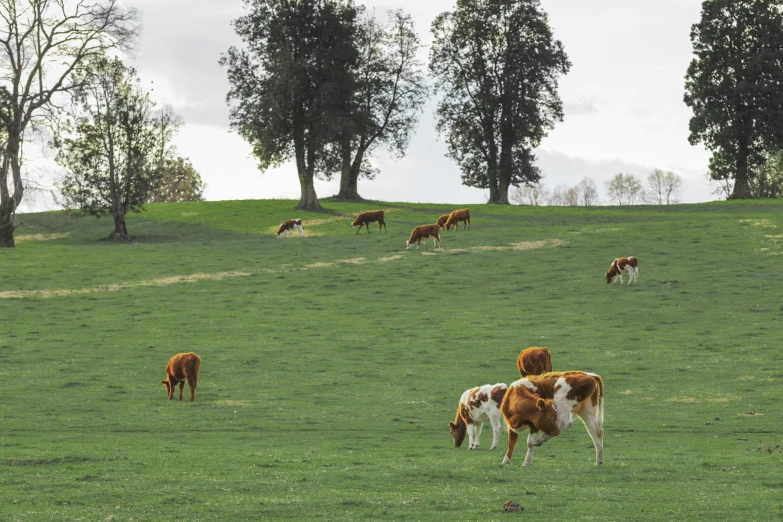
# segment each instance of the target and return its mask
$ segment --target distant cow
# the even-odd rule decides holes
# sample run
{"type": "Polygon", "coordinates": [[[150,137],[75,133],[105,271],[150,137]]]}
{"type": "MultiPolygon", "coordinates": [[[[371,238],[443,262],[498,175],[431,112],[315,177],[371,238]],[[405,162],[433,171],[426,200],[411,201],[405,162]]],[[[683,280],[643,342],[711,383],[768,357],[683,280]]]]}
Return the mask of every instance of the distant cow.
{"type": "Polygon", "coordinates": [[[303,237],[302,223],[301,219],[294,219],[283,222],[280,226],[277,235],[278,238],[283,237],[283,236],[288,237],[289,231],[294,229],[298,230],[299,237],[303,237]]]}
{"type": "Polygon", "coordinates": [[[638,259],[632,256],[627,258],[624,257],[615,259],[611,264],[609,269],[605,275],[607,284],[611,283],[616,276],[619,276],[620,284],[623,284],[623,274],[628,272],[629,276],[628,285],[632,282],[636,283],[638,276],[638,259]]]}
{"type": "Polygon", "coordinates": [[[446,224],[446,229],[450,230],[451,226],[453,226],[457,229],[459,229],[458,221],[464,222],[463,228],[470,228],[470,213],[469,209],[463,209],[461,210],[457,210],[451,213],[448,218],[446,224]]]}
{"type": "Polygon", "coordinates": [[[378,222],[379,226],[379,233],[382,227],[387,232],[384,216],[384,210],[378,210],[374,211],[363,212],[359,214],[352,224],[351,229],[352,231],[354,227],[358,226],[357,235],[364,225],[366,228],[368,234],[369,232],[369,224],[373,222],[378,222]]]}
{"type": "Polygon", "coordinates": [[[538,375],[552,371],[552,361],[550,351],[545,347],[531,347],[524,350],[519,354],[517,364],[521,377],[525,377],[531,375],[538,375]]]}
{"type": "Polygon", "coordinates": [[[406,249],[410,249],[413,243],[417,242],[417,251],[422,240],[424,240],[425,248],[426,250],[426,242],[428,237],[433,237],[435,242],[435,247],[440,247],[439,229],[440,227],[436,224],[429,225],[422,225],[417,227],[413,230],[409,239],[406,244],[406,249]]]}
{"type": "Polygon", "coordinates": [[[445,228],[446,224],[447,221],[450,216],[450,214],[447,214],[440,216],[437,221],[437,223],[441,229],[445,228]]]}
{"type": "Polygon", "coordinates": [[[189,352],[187,353],[180,353],[174,356],[170,359],[166,368],[167,379],[159,382],[165,386],[170,401],[172,399],[177,384],[180,384],[179,393],[179,400],[182,400],[184,384],[186,379],[190,389],[190,400],[194,402],[195,393],[197,385],[200,366],[200,357],[194,353],[189,352]]]}
{"type": "Polygon", "coordinates": [[[500,411],[500,406],[508,386],[502,382],[494,385],[486,385],[466,390],[462,395],[458,406],[455,421],[448,423],[453,438],[455,447],[460,447],[464,440],[466,432],[469,438],[469,450],[478,449],[480,435],[484,422],[490,422],[493,432],[493,442],[489,450],[493,451],[497,446],[502,425],[502,415],[500,411]]]}
{"type": "Polygon", "coordinates": [[[529,429],[527,452],[523,466],[531,466],[533,447],[539,446],[551,438],[558,435],[573,424],[573,413],[577,414],[583,422],[594,444],[596,453],[596,466],[603,463],[603,454],[604,385],[601,377],[596,374],[574,371],[572,372],[557,372],[523,378],[511,384],[501,404],[501,410],[509,430],[508,449],[503,461],[504,466],[509,463],[520,432],[529,429]]]}

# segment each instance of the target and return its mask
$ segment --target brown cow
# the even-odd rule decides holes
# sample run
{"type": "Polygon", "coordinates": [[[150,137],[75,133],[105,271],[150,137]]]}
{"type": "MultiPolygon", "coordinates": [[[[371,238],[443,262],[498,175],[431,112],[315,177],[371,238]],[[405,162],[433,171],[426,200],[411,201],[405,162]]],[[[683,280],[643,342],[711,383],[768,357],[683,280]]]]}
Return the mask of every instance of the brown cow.
{"type": "Polygon", "coordinates": [[[184,384],[186,379],[190,389],[190,400],[194,401],[200,367],[200,357],[196,354],[192,352],[177,354],[170,359],[166,368],[167,379],[159,382],[165,386],[170,401],[172,399],[177,384],[180,384],[179,393],[179,400],[182,400],[184,384]]]}
{"type": "Polygon", "coordinates": [[[447,215],[443,215],[438,218],[437,223],[441,229],[445,228],[446,224],[447,221],[450,216],[450,214],[445,214],[447,215]]]}
{"type": "Polygon", "coordinates": [[[446,223],[446,229],[450,230],[451,226],[453,226],[457,229],[459,229],[458,221],[464,221],[463,229],[470,227],[470,213],[469,209],[463,209],[454,211],[450,214],[448,219],[446,223]]]}
{"type": "Polygon", "coordinates": [[[406,244],[406,249],[410,249],[413,243],[417,241],[417,251],[422,240],[424,240],[425,248],[426,250],[426,242],[428,237],[433,237],[435,242],[435,247],[440,247],[439,229],[440,227],[436,224],[431,224],[429,225],[422,225],[414,228],[408,241],[406,244]]]}
{"type": "Polygon", "coordinates": [[[289,231],[296,229],[299,233],[299,237],[303,237],[302,220],[297,218],[285,221],[280,226],[277,235],[278,238],[284,237],[282,236],[288,237],[289,231]]]}
{"type": "Polygon", "coordinates": [[[366,228],[368,234],[369,232],[369,223],[378,222],[379,226],[379,233],[382,227],[387,232],[385,220],[384,219],[384,210],[373,211],[363,212],[359,214],[352,224],[351,229],[352,231],[354,227],[358,226],[357,235],[364,225],[366,228]]]}
{"type": "Polygon", "coordinates": [[[529,375],[538,375],[552,371],[552,363],[550,351],[545,347],[531,347],[524,350],[519,354],[517,364],[521,377],[525,377],[529,375]]]}
{"type": "Polygon", "coordinates": [[[596,466],[603,463],[604,386],[601,377],[592,373],[573,371],[571,372],[556,372],[523,378],[511,384],[501,404],[501,410],[509,430],[508,449],[503,461],[504,465],[509,463],[520,432],[529,429],[530,433],[527,440],[527,452],[523,466],[531,466],[533,447],[538,446],[567,429],[573,422],[573,413],[577,414],[583,422],[594,444],[596,453],[596,466]],[[550,401],[556,413],[554,425],[547,409],[550,401]]]}
{"type": "Polygon", "coordinates": [[[610,266],[610,268],[605,275],[607,284],[610,284],[615,277],[619,275],[620,284],[623,284],[623,273],[629,273],[629,280],[628,285],[632,282],[636,283],[638,276],[638,259],[632,256],[627,258],[624,257],[615,259],[610,266]]]}

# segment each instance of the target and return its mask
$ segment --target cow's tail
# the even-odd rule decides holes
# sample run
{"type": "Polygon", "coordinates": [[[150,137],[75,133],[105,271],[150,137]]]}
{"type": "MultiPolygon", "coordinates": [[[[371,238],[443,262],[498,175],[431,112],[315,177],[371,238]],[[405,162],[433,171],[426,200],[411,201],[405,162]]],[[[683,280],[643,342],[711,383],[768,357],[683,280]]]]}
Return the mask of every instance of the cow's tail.
{"type": "Polygon", "coordinates": [[[200,369],[200,362],[201,362],[199,357],[195,357],[194,372],[194,388],[197,386],[200,369]]]}
{"type": "Polygon", "coordinates": [[[552,370],[552,363],[551,352],[547,349],[545,347],[546,357],[546,365],[544,369],[543,367],[543,372],[545,373],[553,371],[552,370]]]}
{"type": "Polygon", "coordinates": [[[601,377],[595,374],[594,378],[597,382],[598,388],[597,387],[598,398],[597,402],[599,411],[599,417],[600,425],[603,425],[604,415],[604,385],[601,377]]]}

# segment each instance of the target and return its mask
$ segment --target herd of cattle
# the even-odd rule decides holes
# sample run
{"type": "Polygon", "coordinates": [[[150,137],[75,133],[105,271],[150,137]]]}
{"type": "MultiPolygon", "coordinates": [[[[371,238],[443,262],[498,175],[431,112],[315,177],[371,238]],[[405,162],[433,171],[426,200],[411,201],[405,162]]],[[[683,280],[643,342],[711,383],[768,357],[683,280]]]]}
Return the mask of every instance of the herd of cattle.
{"type": "MultiPolygon", "coordinates": [[[[582,420],[595,446],[596,466],[603,463],[604,386],[601,377],[596,374],[578,371],[553,372],[551,352],[546,348],[532,347],[521,351],[516,364],[521,378],[508,386],[502,383],[481,386],[466,390],[461,396],[454,421],[448,424],[456,447],[461,447],[466,435],[469,439],[469,450],[478,449],[483,423],[489,422],[493,431],[492,451],[497,447],[503,421],[508,429],[508,448],[503,460],[504,465],[509,463],[521,432],[528,431],[526,456],[522,466],[531,466],[533,449],[572,426],[574,413],[582,420]]],[[[183,397],[184,382],[189,383],[190,401],[194,401],[201,359],[194,352],[176,354],[170,359],[166,368],[167,379],[159,381],[165,386],[168,398],[172,399],[178,383],[180,401],[183,397]]],[[[470,209],[461,209],[439,217],[435,224],[423,225],[414,228],[406,245],[409,250],[415,241],[417,245],[431,237],[440,246],[439,229],[459,228],[459,222],[463,222],[463,230],[470,227],[470,209]]],[[[618,279],[622,285],[624,273],[629,275],[628,284],[636,283],[638,276],[638,259],[632,256],[614,259],[605,276],[608,284],[618,279]]],[[[365,227],[368,233],[370,223],[378,223],[379,231],[387,229],[383,210],[360,213],[350,228],[365,227]]],[[[292,219],[281,224],[277,236],[282,237],[296,229],[300,236],[304,236],[301,219],[292,219]]]]}
{"type": "Polygon", "coordinates": [[[603,464],[603,442],[604,390],[602,378],[596,374],[578,371],[553,372],[551,354],[547,348],[532,347],[521,351],[517,363],[521,378],[508,386],[502,383],[477,387],[465,391],[460,398],[455,420],[448,425],[456,447],[461,447],[467,433],[469,440],[469,449],[478,449],[481,431],[484,423],[489,421],[493,431],[493,442],[489,451],[496,450],[503,421],[508,428],[508,448],[503,460],[502,465],[509,464],[520,433],[528,430],[527,451],[523,466],[531,466],[533,449],[572,426],[574,413],[582,420],[595,446],[596,465],[603,464]]]}
{"type": "MultiPolygon", "coordinates": [[[[440,247],[440,229],[450,230],[452,226],[459,230],[459,222],[463,222],[463,228],[470,228],[470,209],[461,209],[439,217],[436,223],[418,226],[414,228],[405,246],[408,250],[415,242],[418,250],[422,240],[426,250],[426,240],[432,236],[436,247],[440,247]]],[[[383,210],[361,212],[352,223],[351,230],[358,226],[357,235],[363,226],[369,234],[369,224],[378,222],[379,230],[387,231],[385,219],[383,210]]],[[[277,238],[287,237],[290,231],[297,230],[300,237],[304,236],[301,219],[291,219],[280,224],[278,231],[277,238]]]]}

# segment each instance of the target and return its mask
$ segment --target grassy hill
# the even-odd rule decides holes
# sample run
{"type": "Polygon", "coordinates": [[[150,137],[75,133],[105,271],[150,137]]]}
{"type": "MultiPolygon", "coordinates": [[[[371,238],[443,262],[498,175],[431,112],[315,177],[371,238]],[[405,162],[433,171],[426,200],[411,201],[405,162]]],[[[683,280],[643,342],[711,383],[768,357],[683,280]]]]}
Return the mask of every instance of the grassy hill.
{"type": "Polygon", "coordinates": [[[472,230],[442,233],[443,250],[404,251],[410,230],[458,207],[377,202],[351,203],[326,200],[324,213],[295,212],[292,201],[244,201],[150,205],[146,213],[129,217],[128,229],[138,242],[119,245],[103,240],[112,229],[109,221],[47,213],[22,216],[15,250],[1,250],[0,317],[0,520],[386,520],[495,520],[516,515],[500,513],[503,502],[514,499],[526,508],[520,517],[544,520],[783,520],[783,453],[773,451],[783,434],[782,278],[783,202],[738,202],[635,208],[537,208],[472,206],[472,230]],[[509,467],[500,468],[507,437],[490,453],[491,429],[485,428],[479,452],[453,448],[447,427],[463,390],[480,384],[515,381],[518,351],[531,345],[548,346],[556,369],[598,372],[606,384],[605,465],[596,469],[591,441],[580,423],[535,451],[532,468],[522,468],[522,445],[509,467]],[[191,350],[203,357],[196,402],[168,401],[160,384],[169,356],[191,350]],[[639,286],[606,285],[603,275],[614,257],[639,257],[639,286]],[[388,233],[351,233],[352,215],[381,207],[387,211],[388,233]],[[276,225],[295,216],[303,219],[307,237],[275,238],[276,225]]]}

